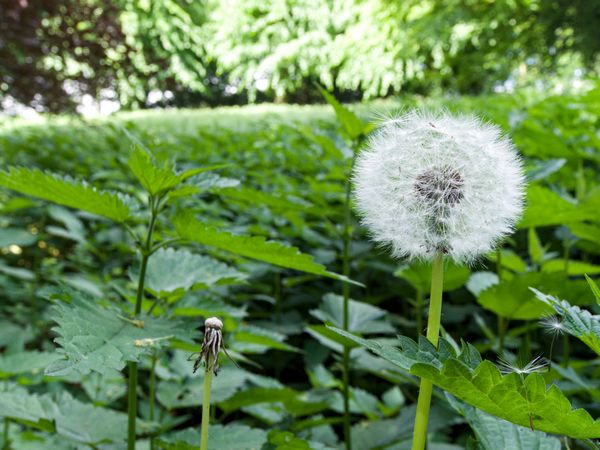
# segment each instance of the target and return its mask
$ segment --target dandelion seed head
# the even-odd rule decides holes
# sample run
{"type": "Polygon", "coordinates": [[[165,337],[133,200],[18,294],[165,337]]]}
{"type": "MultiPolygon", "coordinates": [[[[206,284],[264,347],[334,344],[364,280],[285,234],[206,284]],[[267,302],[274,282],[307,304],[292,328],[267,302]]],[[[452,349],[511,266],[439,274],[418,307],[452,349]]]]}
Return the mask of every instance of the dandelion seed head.
{"type": "Polygon", "coordinates": [[[390,247],[394,256],[415,259],[430,259],[440,250],[458,262],[469,262],[492,249],[498,241],[511,232],[522,211],[524,192],[524,178],[521,161],[512,143],[497,127],[483,122],[475,117],[455,116],[445,113],[435,114],[422,111],[412,111],[398,118],[384,120],[369,141],[366,149],[358,156],[353,174],[354,194],[358,211],[375,241],[390,247]]]}

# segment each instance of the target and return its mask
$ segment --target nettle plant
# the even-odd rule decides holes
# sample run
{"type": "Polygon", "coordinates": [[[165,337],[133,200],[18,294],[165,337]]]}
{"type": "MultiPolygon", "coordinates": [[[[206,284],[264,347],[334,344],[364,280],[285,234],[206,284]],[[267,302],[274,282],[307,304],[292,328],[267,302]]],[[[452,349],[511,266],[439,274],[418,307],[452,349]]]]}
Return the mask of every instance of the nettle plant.
{"type": "MultiPolygon", "coordinates": [[[[52,318],[56,323],[58,355],[48,360],[45,375],[63,377],[94,372],[104,375],[127,368],[127,418],[114,411],[82,404],[66,393],[58,400],[48,394],[42,397],[27,394],[23,389],[2,396],[5,409],[0,411],[5,418],[36,423],[48,431],[61,429],[61,434],[93,447],[101,443],[127,441],[127,449],[134,449],[139,436],[150,437],[152,447],[162,442],[154,438],[178,423],[158,424],[155,408],[157,359],[160,351],[169,348],[197,351],[197,323],[172,317],[173,306],[188,291],[196,287],[245,281],[245,274],[215,258],[171,247],[185,242],[198,244],[281,267],[351,283],[347,277],[333,273],[296,248],[258,236],[239,235],[218,229],[198,219],[192,211],[176,207],[184,198],[193,203],[193,196],[207,186],[206,173],[221,169],[224,165],[202,167],[177,171],[166,161],[158,162],[149,150],[136,140],[127,164],[144,191],[132,189],[133,195],[100,190],[86,183],[35,169],[16,167],[0,172],[0,185],[16,192],[83,211],[120,224],[130,236],[139,257],[129,270],[130,278],[136,283],[135,295],[122,291],[123,302],[97,301],[76,290],[65,287],[50,296],[55,302],[52,318]],[[138,405],[142,392],[147,386],[147,421],[139,418],[138,405]],[[70,420],[65,413],[66,409],[77,414],[77,420],[70,420]],[[142,361],[148,362],[140,373],[139,367],[142,361]],[[16,407],[25,403],[28,408],[16,407]]],[[[207,324],[203,353],[205,385],[202,430],[203,448],[207,448],[211,376],[216,373],[218,352],[221,348],[223,323],[217,317],[207,324]],[[219,340],[210,342],[211,353],[206,353],[206,339],[218,328],[219,340]]],[[[219,439],[232,432],[226,428],[216,427],[211,430],[219,439]]]]}
{"type": "MultiPolygon", "coordinates": [[[[539,359],[522,366],[505,362],[499,365],[482,359],[476,348],[465,342],[459,347],[448,334],[440,339],[441,318],[445,264],[469,264],[489,253],[512,231],[523,210],[524,175],[519,156],[509,139],[496,127],[472,117],[414,111],[398,118],[384,121],[368,141],[366,148],[359,155],[353,170],[354,195],[358,212],[375,242],[391,249],[393,256],[431,264],[431,283],[426,337],[420,337],[418,343],[402,335],[393,346],[389,341],[367,340],[339,328],[329,327],[336,333],[370,350],[403,370],[421,379],[415,417],[412,450],[422,450],[426,447],[428,418],[434,384],[444,390],[449,402],[477,431],[484,418],[479,410],[529,429],[516,427],[511,432],[532,444],[554,449],[558,442],[538,431],[587,440],[600,437],[600,422],[581,409],[573,410],[569,401],[555,385],[548,388],[541,373],[548,363],[539,359]]],[[[536,291],[537,296],[566,318],[564,328],[597,350],[598,337],[597,318],[536,291]]],[[[518,448],[505,441],[503,445],[488,448],[518,448]]],[[[510,426],[499,421],[495,426],[508,430],[510,426]]]]}

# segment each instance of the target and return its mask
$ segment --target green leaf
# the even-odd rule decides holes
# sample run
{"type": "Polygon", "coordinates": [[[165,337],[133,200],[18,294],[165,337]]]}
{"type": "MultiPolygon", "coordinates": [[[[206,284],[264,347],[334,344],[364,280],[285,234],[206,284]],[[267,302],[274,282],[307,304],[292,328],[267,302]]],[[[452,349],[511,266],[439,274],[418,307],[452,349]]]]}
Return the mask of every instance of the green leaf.
{"type": "MultiPolygon", "coordinates": [[[[395,329],[387,322],[381,319],[387,315],[386,311],[380,308],[365,303],[350,299],[349,302],[348,320],[349,318],[348,329],[353,332],[368,334],[369,333],[395,333],[395,329]]],[[[321,304],[318,309],[314,309],[310,311],[311,315],[324,322],[328,322],[338,327],[343,327],[343,322],[344,302],[343,297],[332,293],[329,293],[324,296],[321,304]]]]}
{"type": "Polygon", "coordinates": [[[532,184],[527,191],[526,208],[523,217],[519,223],[517,228],[526,228],[553,225],[567,224],[584,220],[591,217],[591,212],[584,208],[579,208],[574,204],[566,200],[558,194],[546,188],[532,184]]]}
{"type": "MultiPolygon", "coordinates": [[[[208,433],[209,435],[209,448],[221,450],[257,450],[262,448],[263,444],[267,442],[267,434],[265,430],[256,429],[243,425],[210,425],[208,433]]],[[[166,450],[198,450],[200,439],[200,432],[196,429],[188,428],[163,437],[158,442],[158,448],[166,450]]]]}
{"type": "MultiPolygon", "coordinates": [[[[431,262],[417,261],[409,265],[403,265],[393,274],[407,281],[414,289],[419,290],[424,294],[429,294],[431,286],[431,262]]],[[[444,291],[447,292],[459,288],[465,284],[469,278],[470,274],[469,268],[463,265],[459,265],[449,260],[444,263],[444,291]]]]}
{"type": "Polygon", "coordinates": [[[205,245],[218,248],[235,254],[265,262],[278,266],[345,281],[360,285],[359,283],[352,281],[345,277],[326,270],[324,266],[315,262],[312,256],[302,253],[295,247],[287,246],[281,243],[273,241],[267,241],[263,236],[251,236],[235,235],[224,231],[220,231],[197,220],[190,214],[177,215],[173,220],[174,225],[180,237],[205,245]]]}
{"type": "Polygon", "coordinates": [[[529,183],[547,178],[550,175],[554,173],[564,166],[567,161],[566,159],[549,159],[540,161],[534,166],[528,169],[526,174],[527,182],[529,183]]]}
{"type": "Polygon", "coordinates": [[[309,415],[314,414],[328,408],[328,404],[322,401],[311,401],[302,393],[287,387],[279,388],[267,388],[260,387],[242,390],[227,401],[221,403],[220,407],[226,412],[237,410],[245,406],[264,403],[282,403],[290,414],[297,416],[309,415]]]}
{"type": "Polygon", "coordinates": [[[319,85],[319,90],[325,99],[333,108],[337,118],[346,133],[351,139],[355,139],[362,135],[366,127],[366,123],[359,118],[351,111],[336,100],[334,96],[321,87],[319,85]]]}
{"type": "Polygon", "coordinates": [[[581,261],[573,260],[566,261],[560,258],[550,260],[543,263],[541,268],[543,272],[565,272],[569,275],[575,275],[596,274],[600,274],[600,266],[581,261]]]}
{"type": "Polygon", "coordinates": [[[8,188],[17,192],[59,204],[85,211],[120,222],[127,220],[130,216],[129,206],[115,194],[99,190],[86,184],[36,169],[30,169],[19,167],[10,167],[8,171],[0,171],[0,186],[8,188]]]}
{"type": "Polygon", "coordinates": [[[35,350],[31,351],[27,351],[6,355],[0,355],[0,377],[28,373],[35,374],[40,372],[53,362],[61,357],[55,353],[42,352],[35,350]]]}
{"type": "Polygon", "coordinates": [[[340,329],[331,328],[332,330],[368,349],[390,362],[416,376],[427,379],[447,392],[471,405],[497,417],[522,426],[529,427],[532,419],[536,430],[583,439],[600,437],[600,420],[595,420],[583,409],[573,409],[569,401],[555,385],[547,387],[543,377],[536,372],[522,378],[514,372],[503,376],[497,367],[489,361],[481,361],[481,357],[475,348],[468,344],[463,344],[461,351],[456,353],[452,344],[441,337],[438,351],[423,336],[418,344],[409,338],[400,336],[397,347],[372,340],[363,339],[340,329]]]}
{"type": "Polygon", "coordinates": [[[593,315],[588,311],[572,305],[568,302],[564,300],[562,301],[551,295],[545,294],[536,289],[531,288],[537,298],[547,305],[551,306],[558,315],[562,317],[562,328],[571,335],[579,339],[591,348],[596,354],[600,356],[600,315],[593,315]]]}
{"type": "Polygon", "coordinates": [[[139,361],[140,356],[148,354],[155,348],[168,345],[171,338],[176,337],[186,341],[190,339],[193,331],[182,329],[182,323],[161,318],[146,317],[135,325],[130,319],[121,316],[121,312],[115,309],[105,309],[88,299],[74,298],[71,304],[59,303],[54,306],[52,318],[59,326],[52,328],[59,336],[54,341],[62,347],[57,351],[64,356],[47,367],[46,374],[53,376],[63,376],[76,372],[84,374],[94,371],[101,373],[108,373],[112,370],[122,370],[128,361],[139,361]]]}
{"type": "Polygon", "coordinates": [[[496,450],[500,449],[521,450],[528,450],[532,449],[541,450],[561,450],[561,444],[559,439],[549,436],[542,432],[532,430],[529,428],[516,425],[504,420],[495,417],[457,400],[448,395],[446,396],[453,408],[466,418],[467,421],[477,436],[478,443],[482,450],[496,450]]]}
{"type": "Polygon", "coordinates": [[[511,279],[506,279],[480,292],[477,298],[478,303],[485,308],[505,318],[525,320],[537,319],[550,312],[551,308],[537,301],[533,293],[529,290],[529,286],[535,286],[547,292],[560,296],[570,295],[578,304],[588,304],[592,299],[586,284],[582,281],[569,280],[563,275],[533,272],[514,275],[511,279]]]}
{"type": "MultiPolygon", "coordinates": [[[[169,248],[167,249],[160,249],[151,256],[148,262],[144,287],[156,295],[168,294],[178,291],[186,291],[193,287],[206,287],[218,284],[228,284],[244,281],[247,275],[211,257],[192,254],[186,250],[176,250],[169,248]]],[[[137,273],[131,272],[132,279],[137,278],[137,273]]]]}
{"type": "Polygon", "coordinates": [[[26,246],[30,245],[36,242],[38,238],[34,235],[30,233],[26,230],[14,228],[4,228],[0,230],[0,248],[7,247],[11,245],[26,246]]]}
{"type": "Polygon", "coordinates": [[[219,195],[223,196],[236,201],[253,205],[258,205],[270,207],[274,210],[288,211],[289,210],[293,211],[310,212],[320,214],[320,210],[314,207],[309,203],[304,201],[292,200],[280,195],[270,194],[263,191],[246,187],[240,188],[223,188],[218,191],[219,195]]]}
{"type": "MultiPolygon", "coordinates": [[[[55,433],[77,443],[95,445],[108,442],[120,442],[125,440],[127,429],[127,415],[116,411],[80,402],[66,392],[62,392],[56,399],[47,394],[41,395],[30,394],[23,388],[13,386],[9,388],[0,389],[0,416],[8,417],[14,420],[21,421],[41,429],[55,433]]],[[[139,427],[139,432],[144,432],[144,427],[139,427]]]]}
{"type": "Polygon", "coordinates": [[[155,164],[151,155],[145,150],[137,145],[132,152],[128,160],[128,164],[130,168],[143,187],[149,194],[154,195],[168,191],[174,188],[181,182],[181,178],[175,174],[173,170],[169,167],[166,161],[162,168],[155,164]]]}
{"type": "Polygon", "coordinates": [[[541,244],[534,227],[530,227],[528,231],[528,247],[529,253],[531,260],[535,263],[539,263],[542,259],[544,255],[544,250],[541,244]]]}
{"type": "Polygon", "coordinates": [[[600,289],[596,283],[586,274],[585,273],[585,277],[596,300],[597,304],[599,304],[600,306],[600,289]]]}
{"type": "Polygon", "coordinates": [[[249,353],[263,353],[271,349],[286,351],[299,352],[297,348],[289,345],[284,342],[286,336],[275,331],[251,325],[242,325],[231,334],[231,342],[230,346],[238,352],[249,353]]]}

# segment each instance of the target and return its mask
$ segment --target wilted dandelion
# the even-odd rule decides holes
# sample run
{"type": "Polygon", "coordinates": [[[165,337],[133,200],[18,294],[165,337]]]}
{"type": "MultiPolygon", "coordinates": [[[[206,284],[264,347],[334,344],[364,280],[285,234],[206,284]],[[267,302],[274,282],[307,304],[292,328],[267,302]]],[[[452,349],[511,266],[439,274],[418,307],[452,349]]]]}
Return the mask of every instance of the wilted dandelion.
{"type": "MultiPolygon", "coordinates": [[[[522,211],[524,191],[524,177],[520,159],[511,142],[498,128],[473,117],[415,111],[396,119],[386,120],[369,141],[366,149],[358,157],[353,174],[355,201],[363,222],[368,227],[374,240],[391,248],[393,256],[432,261],[432,279],[427,334],[428,339],[437,347],[440,325],[443,284],[443,261],[445,255],[459,262],[469,262],[493,249],[497,242],[510,232],[522,211]]],[[[425,448],[432,383],[422,378],[419,392],[413,440],[413,450],[421,450],[425,448]]]]}
{"type": "Polygon", "coordinates": [[[510,140],[496,127],[473,117],[415,111],[398,118],[385,121],[369,142],[367,148],[358,157],[353,176],[356,205],[364,223],[369,229],[375,241],[390,246],[394,255],[400,257],[432,259],[439,251],[458,261],[469,261],[491,250],[498,241],[511,231],[522,210],[524,178],[520,160],[510,140]]]}

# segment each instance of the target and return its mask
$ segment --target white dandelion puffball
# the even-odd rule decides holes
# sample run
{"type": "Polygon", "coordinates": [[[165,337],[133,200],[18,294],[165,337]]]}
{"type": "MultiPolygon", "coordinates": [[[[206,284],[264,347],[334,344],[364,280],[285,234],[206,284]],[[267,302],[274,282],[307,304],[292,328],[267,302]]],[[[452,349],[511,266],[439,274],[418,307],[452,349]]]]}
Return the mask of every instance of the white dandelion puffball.
{"type": "Polygon", "coordinates": [[[520,158],[511,142],[496,126],[484,123],[476,117],[451,115],[447,113],[434,114],[421,111],[414,111],[398,118],[385,121],[370,139],[366,149],[358,156],[353,175],[355,201],[363,222],[369,229],[375,241],[390,246],[394,256],[415,259],[430,259],[440,251],[458,262],[468,262],[491,250],[500,239],[511,232],[523,209],[524,177],[520,158]]]}

